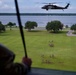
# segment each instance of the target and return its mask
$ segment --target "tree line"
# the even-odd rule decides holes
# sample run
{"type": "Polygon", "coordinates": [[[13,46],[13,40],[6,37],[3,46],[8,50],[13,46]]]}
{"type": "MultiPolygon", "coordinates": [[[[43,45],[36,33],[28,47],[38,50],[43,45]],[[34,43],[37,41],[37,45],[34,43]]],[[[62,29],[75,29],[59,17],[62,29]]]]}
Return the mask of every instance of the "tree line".
{"type": "MultiPolygon", "coordinates": [[[[63,29],[64,25],[64,24],[57,20],[53,20],[55,21],[48,22],[45,28],[46,28],[47,31],[56,33],[63,29]]],[[[30,30],[33,29],[39,25],[35,22],[33,21],[27,21],[25,24],[25,29],[28,29],[28,31],[32,31],[30,30]]],[[[76,31],[76,24],[74,24],[69,28],[72,30],[76,31]]],[[[68,25],[64,26],[67,28],[68,28],[68,25]]]]}
{"type": "Polygon", "coordinates": [[[2,32],[6,31],[6,26],[7,28],[9,25],[11,31],[12,27],[12,26],[16,26],[16,23],[14,23],[10,22],[5,25],[1,23],[3,22],[0,21],[0,32],[2,32]]]}
{"type": "Polygon", "coordinates": [[[0,24],[0,32],[4,32],[5,31],[5,27],[2,23],[1,21],[0,24]]]}
{"type": "MultiPolygon", "coordinates": [[[[57,20],[53,20],[55,21],[48,22],[45,28],[46,28],[47,31],[56,33],[63,29],[64,24],[57,20]]],[[[30,30],[33,29],[39,25],[34,21],[27,21],[24,26],[25,29],[28,29],[28,31],[32,31],[30,30]]],[[[6,29],[5,28],[9,26],[11,31],[12,29],[12,27],[15,26],[16,28],[16,23],[14,23],[10,22],[5,25],[2,24],[2,22],[0,22],[0,32],[4,32],[6,29]]],[[[69,28],[72,30],[76,31],[76,24],[74,24],[69,28]]],[[[66,25],[66,28],[68,28],[68,25],[66,25]]]]}

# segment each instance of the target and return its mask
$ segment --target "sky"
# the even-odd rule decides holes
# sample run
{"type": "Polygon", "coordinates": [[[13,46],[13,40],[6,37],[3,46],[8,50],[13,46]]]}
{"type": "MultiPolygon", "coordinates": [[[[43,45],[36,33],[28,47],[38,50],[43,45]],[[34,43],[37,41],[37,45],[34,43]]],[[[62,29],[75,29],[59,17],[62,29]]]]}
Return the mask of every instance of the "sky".
{"type": "MultiPolygon", "coordinates": [[[[18,2],[19,7],[20,11],[20,13],[76,13],[76,0],[17,0],[18,2]],[[66,6],[67,3],[71,3],[70,4],[69,8],[64,10],[65,11],[61,10],[51,10],[45,11],[47,10],[43,9],[40,8],[46,4],[42,4],[45,3],[53,3],[51,2],[56,2],[56,5],[60,6],[64,6],[62,7],[66,6]]],[[[0,13],[15,13],[16,11],[15,12],[15,7],[14,0],[0,0],[0,13]]]]}

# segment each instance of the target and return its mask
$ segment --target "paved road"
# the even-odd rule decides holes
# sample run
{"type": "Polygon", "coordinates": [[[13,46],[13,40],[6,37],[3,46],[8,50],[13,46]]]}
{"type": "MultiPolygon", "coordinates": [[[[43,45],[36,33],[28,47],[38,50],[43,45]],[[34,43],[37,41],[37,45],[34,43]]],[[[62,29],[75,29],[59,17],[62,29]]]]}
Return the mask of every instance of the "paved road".
{"type": "Polygon", "coordinates": [[[71,30],[69,30],[67,34],[67,36],[76,36],[76,34],[72,34],[73,31],[71,30]]]}

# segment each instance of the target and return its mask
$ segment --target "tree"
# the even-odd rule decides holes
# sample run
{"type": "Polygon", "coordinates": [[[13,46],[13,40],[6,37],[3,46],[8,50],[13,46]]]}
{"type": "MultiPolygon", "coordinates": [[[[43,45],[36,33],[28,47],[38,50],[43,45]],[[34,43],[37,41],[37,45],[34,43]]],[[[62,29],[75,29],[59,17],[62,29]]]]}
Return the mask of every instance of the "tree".
{"type": "Polygon", "coordinates": [[[76,31],[76,24],[73,24],[70,29],[76,31]]]}
{"type": "Polygon", "coordinates": [[[53,21],[49,22],[48,22],[46,26],[47,31],[51,31],[50,30],[54,32],[55,33],[59,31],[61,29],[62,30],[63,29],[63,25],[60,21],[56,20],[53,21]]]}
{"type": "Polygon", "coordinates": [[[2,23],[1,21],[0,23],[0,32],[5,31],[5,27],[2,23]]]}
{"type": "Polygon", "coordinates": [[[37,23],[33,21],[31,22],[32,21],[27,21],[25,24],[25,29],[28,29],[28,31],[32,31],[30,30],[35,28],[33,27],[37,27],[37,23]]]}
{"type": "Polygon", "coordinates": [[[69,28],[68,24],[67,26],[66,24],[66,28],[69,28]]]}
{"type": "Polygon", "coordinates": [[[14,26],[17,24],[15,23],[10,22],[5,26],[9,26],[10,27],[10,31],[13,25],[14,26]]]}

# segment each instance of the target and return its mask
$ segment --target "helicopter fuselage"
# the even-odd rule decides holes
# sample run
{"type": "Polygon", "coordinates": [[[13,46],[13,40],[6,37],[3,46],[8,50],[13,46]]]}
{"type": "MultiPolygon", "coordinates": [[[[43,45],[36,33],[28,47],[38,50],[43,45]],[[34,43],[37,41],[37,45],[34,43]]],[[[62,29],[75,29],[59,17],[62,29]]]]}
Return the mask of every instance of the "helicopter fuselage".
{"type": "Polygon", "coordinates": [[[48,10],[51,9],[63,9],[61,10],[66,9],[67,9],[70,4],[68,3],[65,7],[61,7],[56,5],[45,5],[41,8],[44,9],[48,10]]]}

